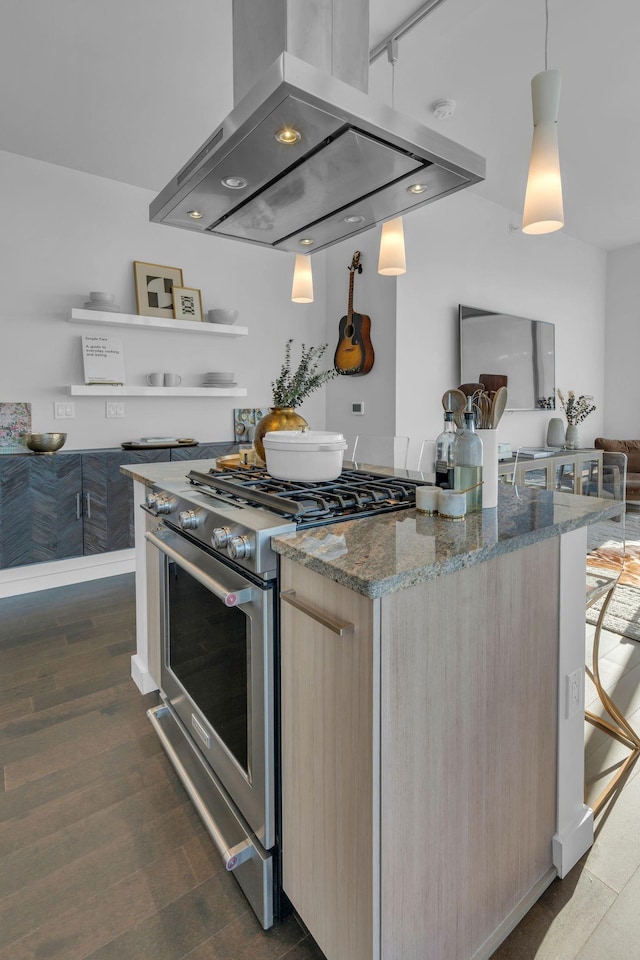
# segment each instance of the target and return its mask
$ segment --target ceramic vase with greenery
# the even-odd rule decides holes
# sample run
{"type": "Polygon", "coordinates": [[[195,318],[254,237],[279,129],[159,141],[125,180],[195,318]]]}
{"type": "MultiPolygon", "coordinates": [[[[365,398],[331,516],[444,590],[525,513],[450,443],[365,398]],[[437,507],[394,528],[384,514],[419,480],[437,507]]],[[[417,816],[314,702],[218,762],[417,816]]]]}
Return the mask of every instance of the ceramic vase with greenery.
{"type": "Polygon", "coordinates": [[[271,383],[273,404],[269,412],[256,425],[254,440],[255,449],[262,460],[266,460],[263,443],[264,436],[268,431],[281,430],[300,430],[309,425],[306,420],[294,411],[314,390],[339,375],[335,369],[319,371],[318,367],[321,359],[327,348],[327,344],[314,347],[307,347],[302,343],[300,359],[296,367],[292,369],[292,349],[293,339],[289,339],[285,346],[285,356],[278,378],[271,383]]]}
{"type": "Polygon", "coordinates": [[[578,429],[578,425],[596,410],[592,396],[582,395],[576,397],[574,391],[570,390],[566,398],[559,388],[557,394],[563,411],[567,420],[567,427],[565,441],[565,447],[572,450],[580,448],[581,441],[578,429]]]}

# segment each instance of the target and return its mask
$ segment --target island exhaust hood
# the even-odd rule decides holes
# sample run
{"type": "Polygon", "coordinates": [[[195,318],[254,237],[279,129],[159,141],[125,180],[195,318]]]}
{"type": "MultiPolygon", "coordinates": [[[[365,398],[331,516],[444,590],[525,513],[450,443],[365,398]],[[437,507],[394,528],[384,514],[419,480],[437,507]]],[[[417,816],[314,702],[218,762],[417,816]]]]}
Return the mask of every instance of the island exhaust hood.
{"type": "Polygon", "coordinates": [[[211,235],[250,242],[293,253],[314,252],[484,179],[485,159],[368,96],[368,0],[233,0],[234,109],[150,205],[150,220],[211,235]]]}

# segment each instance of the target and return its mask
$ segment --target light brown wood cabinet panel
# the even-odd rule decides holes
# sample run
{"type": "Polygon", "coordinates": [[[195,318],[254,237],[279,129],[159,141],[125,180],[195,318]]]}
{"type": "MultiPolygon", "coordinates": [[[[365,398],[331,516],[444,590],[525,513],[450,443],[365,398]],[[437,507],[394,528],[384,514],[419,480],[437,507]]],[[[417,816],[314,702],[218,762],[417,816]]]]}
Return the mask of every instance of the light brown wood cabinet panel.
{"type": "Polygon", "coordinates": [[[491,955],[497,944],[486,946],[512,913],[552,876],[552,839],[556,830],[559,601],[559,539],[551,539],[373,601],[283,558],[283,591],[295,590],[296,599],[312,609],[312,616],[282,602],[283,887],[329,960],[467,960],[491,955]],[[354,633],[340,637],[314,618],[313,614],[354,623],[354,633]]]}
{"type": "Polygon", "coordinates": [[[282,807],[283,887],[327,958],[370,960],[377,948],[374,907],[377,896],[378,831],[377,796],[378,763],[377,718],[377,650],[373,641],[372,602],[308,570],[283,559],[282,591],[295,588],[296,598],[321,615],[354,624],[354,631],[341,637],[308,614],[282,602],[282,807]]]}

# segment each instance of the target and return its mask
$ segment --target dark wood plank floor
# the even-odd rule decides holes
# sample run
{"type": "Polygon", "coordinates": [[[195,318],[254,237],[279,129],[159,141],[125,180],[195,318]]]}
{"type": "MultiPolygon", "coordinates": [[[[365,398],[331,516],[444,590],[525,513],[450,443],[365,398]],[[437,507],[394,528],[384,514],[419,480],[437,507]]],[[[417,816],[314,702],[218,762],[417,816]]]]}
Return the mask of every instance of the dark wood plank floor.
{"type": "Polygon", "coordinates": [[[231,874],[225,868],[165,756],[144,711],[157,702],[157,694],[142,697],[129,677],[135,627],[133,574],[0,600],[0,899],[0,960],[245,960],[322,960],[322,954],[293,916],[267,933],[261,929],[231,874]]]}
{"type": "MultiPolygon", "coordinates": [[[[130,657],[134,647],[134,576],[122,576],[0,601],[0,960],[323,960],[321,953],[293,916],[265,934],[219,857],[175,775],[146,716],[146,709],[157,702],[157,694],[142,697],[130,678],[130,657]]],[[[599,820],[596,843],[564,881],[555,881],[495,955],[506,960],[623,960],[637,957],[637,905],[640,888],[640,839],[636,828],[640,771],[635,771],[619,797],[599,820]]],[[[608,645],[614,664],[632,646],[631,677],[640,657],[631,641],[613,636],[608,645]]],[[[616,759],[593,751],[591,772],[608,768],[616,759]]]]}

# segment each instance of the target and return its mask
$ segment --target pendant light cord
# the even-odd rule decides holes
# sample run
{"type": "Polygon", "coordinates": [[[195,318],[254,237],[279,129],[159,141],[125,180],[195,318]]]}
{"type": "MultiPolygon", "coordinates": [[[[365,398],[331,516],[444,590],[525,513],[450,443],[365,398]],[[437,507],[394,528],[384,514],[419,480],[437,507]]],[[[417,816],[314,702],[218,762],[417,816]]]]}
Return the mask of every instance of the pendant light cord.
{"type": "Polygon", "coordinates": [[[387,57],[392,69],[391,98],[391,105],[394,110],[395,108],[395,67],[398,60],[398,43],[397,39],[390,39],[387,44],[387,57]]]}
{"type": "Polygon", "coordinates": [[[545,0],[545,72],[548,68],[548,42],[549,20],[548,0],[545,0]]]}

